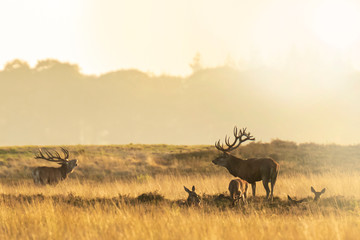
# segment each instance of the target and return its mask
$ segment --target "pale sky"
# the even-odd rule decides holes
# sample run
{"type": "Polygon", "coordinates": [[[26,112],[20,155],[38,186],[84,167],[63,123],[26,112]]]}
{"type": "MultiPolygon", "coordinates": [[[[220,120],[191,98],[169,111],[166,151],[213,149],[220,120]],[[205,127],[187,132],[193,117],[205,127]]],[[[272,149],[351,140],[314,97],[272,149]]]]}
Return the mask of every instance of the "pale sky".
{"type": "Polygon", "coordinates": [[[135,0],[129,1],[111,0],[2,0],[0,3],[0,69],[6,62],[16,59],[22,59],[34,66],[38,60],[52,58],[78,64],[84,74],[99,74],[118,69],[136,68],[146,72],[161,74],[186,75],[192,73],[189,65],[196,53],[201,53],[203,66],[220,66],[230,59],[238,67],[243,68],[261,66],[283,69],[293,52],[303,57],[299,65],[324,63],[327,67],[344,62],[356,70],[360,70],[360,3],[355,1],[339,0],[322,1],[318,0],[249,0],[183,0],[179,1],[159,0],[135,0]]]}
{"type": "MultiPolygon", "coordinates": [[[[267,141],[277,137],[286,140],[349,143],[358,143],[360,111],[359,105],[360,37],[360,1],[342,0],[185,0],[178,1],[162,0],[128,0],[1,0],[0,5],[0,70],[10,61],[17,59],[24,60],[34,67],[39,60],[52,59],[79,65],[82,73],[98,75],[112,71],[124,69],[138,69],[147,73],[185,76],[179,86],[167,81],[164,86],[171,86],[175,89],[163,89],[159,79],[142,84],[146,89],[142,89],[151,100],[142,102],[136,97],[137,87],[124,92],[127,97],[117,94],[127,86],[122,82],[100,82],[106,93],[95,91],[94,83],[87,82],[81,87],[72,82],[74,94],[62,92],[56,81],[71,78],[56,72],[54,84],[61,97],[42,102],[43,96],[36,97],[28,88],[46,88],[39,82],[28,83],[26,92],[21,92],[13,79],[19,79],[15,74],[5,75],[0,87],[1,109],[0,128],[7,132],[5,143],[20,144],[34,144],[32,134],[28,135],[30,142],[12,136],[11,128],[29,131],[36,125],[40,130],[68,128],[59,134],[87,131],[87,136],[101,136],[108,132],[114,140],[124,136],[121,141],[150,143],[159,142],[196,144],[216,139],[241,121],[255,133],[258,140],[267,141]],[[41,122],[41,114],[28,113],[29,109],[22,101],[29,101],[36,111],[42,111],[39,104],[52,109],[53,102],[60,108],[69,106],[81,122],[77,125],[76,121],[53,124],[51,120],[41,122]],[[192,77],[190,64],[197,53],[201,55],[202,64],[206,67],[213,67],[229,64],[239,69],[235,75],[212,75],[212,71],[206,71],[206,81],[212,79],[207,86],[199,74],[192,77]],[[95,107],[106,116],[95,124],[82,122],[89,114],[84,110],[95,107]],[[178,129],[180,137],[173,140],[166,129],[161,130],[165,124],[171,130],[178,129]],[[252,100],[246,103],[241,92],[246,85],[252,100]],[[86,114],[74,107],[73,102],[81,104],[84,100],[95,101],[88,105],[80,105],[86,114]],[[240,111],[245,106],[252,113],[248,116],[240,111]],[[183,105],[182,111],[174,108],[170,103],[183,105]],[[195,84],[183,92],[179,90],[180,86],[186,88],[187,84],[195,84]],[[148,133],[144,138],[142,130],[137,130],[140,124],[148,133]],[[133,112],[136,107],[145,107],[143,111],[133,112]],[[200,92],[205,96],[198,97],[191,91],[200,92]],[[208,86],[209,96],[201,91],[208,86]],[[125,100],[133,99],[132,104],[124,104],[125,100]],[[108,120],[120,124],[106,125],[108,120]],[[226,81],[234,85],[226,87],[226,81]],[[202,123],[212,121],[214,125],[202,123]],[[187,119],[194,114],[198,117],[187,119]]],[[[95,144],[100,142],[87,137],[87,143],[95,144]]],[[[45,140],[41,140],[43,144],[58,143],[45,140]]]]}

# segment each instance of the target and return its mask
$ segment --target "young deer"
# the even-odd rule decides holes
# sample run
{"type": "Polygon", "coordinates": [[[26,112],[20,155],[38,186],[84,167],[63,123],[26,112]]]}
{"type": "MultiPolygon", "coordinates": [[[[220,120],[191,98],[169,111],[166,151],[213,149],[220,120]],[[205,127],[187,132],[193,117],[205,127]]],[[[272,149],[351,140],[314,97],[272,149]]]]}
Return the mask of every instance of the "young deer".
{"type": "Polygon", "coordinates": [[[201,200],[199,196],[195,191],[195,186],[192,187],[192,190],[190,190],[184,186],[185,191],[189,194],[186,202],[188,206],[200,206],[201,204],[201,200]]]}
{"type": "Polygon", "coordinates": [[[239,179],[234,179],[230,181],[228,189],[229,189],[231,199],[233,200],[233,205],[235,205],[240,199],[241,198],[243,203],[247,202],[246,201],[247,195],[248,184],[245,180],[239,179]]]}
{"type": "Polygon", "coordinates": [[[315,190],[311,185],[311,192],[313,192],[315,194],[314,199],[314,201],[318,201],[319,200],[321,195],[326,192],[324,191],[327,189],[323,188],[320,192],[315,191],[315,190]]]}

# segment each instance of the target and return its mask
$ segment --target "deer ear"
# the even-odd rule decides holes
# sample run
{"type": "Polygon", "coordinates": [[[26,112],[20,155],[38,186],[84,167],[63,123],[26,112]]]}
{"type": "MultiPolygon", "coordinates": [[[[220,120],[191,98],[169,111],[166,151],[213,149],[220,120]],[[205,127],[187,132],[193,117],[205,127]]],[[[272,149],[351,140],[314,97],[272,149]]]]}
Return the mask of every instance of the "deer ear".
{"type": "Polygon", "coordinates": [[[189,189],[184,186],[185,191],[189,193],[191,192],[189,189]]]}
{"type": "Polygon", "coordinates": [[[192,191],[195,191],[195,186],[192,186],[192,191]]]}
{"type": "Polygon", "coordinates": [[[311,192],[316,193],[315,189],[311,186],[311,192]]]}
{"type": "Polygon", "coordinates": [[[326,188],[325,188],[324,189],[323,188],[321,192],[322,194],[325,193],[326,188]]]}

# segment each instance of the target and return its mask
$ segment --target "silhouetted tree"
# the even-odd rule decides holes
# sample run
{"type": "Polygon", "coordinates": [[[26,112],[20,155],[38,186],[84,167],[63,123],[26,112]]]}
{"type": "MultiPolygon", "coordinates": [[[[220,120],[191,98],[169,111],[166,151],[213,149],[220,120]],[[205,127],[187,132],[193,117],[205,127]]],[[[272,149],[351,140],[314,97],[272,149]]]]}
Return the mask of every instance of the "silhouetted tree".
{"type": "Polygon", "coordinates": [[[4,68],[4,71],[9,71],[7,72],[14,71],[29,71],[30,69],[30,67],[28,63],[24,61],[17,59],[16,59],[12,61],[7,63],[4,68]]]}
{"type": "Polygon", "coordinates": [[[79,72],[79,66],[75,64],[66,63],[58,61],[59,60],[49,59],[45,59],[47,60],[42,60],[38,61],[37,65],[35,66],[35,70],[40,71],[51,69],[58,69],[65,70],[67,69],[75,72],[79,72]]]}
{"type": "Polygon", "coordinates": [[[199,52],[197,53],[196,54],[193,59],[193,62],[190,64],[189,64],[193,71],[193,73],[195,73],[202,69],[203,68],[201,62],[201,56],[199,52]]]}

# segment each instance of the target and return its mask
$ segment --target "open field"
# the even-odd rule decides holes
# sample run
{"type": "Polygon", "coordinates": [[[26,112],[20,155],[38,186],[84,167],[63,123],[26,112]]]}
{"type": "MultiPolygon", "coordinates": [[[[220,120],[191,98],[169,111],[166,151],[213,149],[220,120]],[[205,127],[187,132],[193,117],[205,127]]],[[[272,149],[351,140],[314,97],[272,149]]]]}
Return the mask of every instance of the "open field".
{"type": "Polygon", "coordinates": [[[37,147],[0,147],[0,239],[240,239],[357,239],[360,233],[360,146],[345,146],[308,144],[298,145],[293,143],[276,140],[268,144],[249,144],[241,148],[237,154],[246,157],[271,156],[281,164],[281,170],[275,188],[275,198],[273,204],[264,200],[265,192],[261,183],[257,183],[257,198],[249,197],[248,205],[232,207],[227,192],[228,183],[233,178],[226,170],[211,164],[211,159],[218,153],[210,146],[127,145],[123,146],[69,146],[70,153],[79,160],[80,164],[70,178],[56,186],[35,186],[30,177],[30,168],[47,163],[32,158],[37,147]],[[188,187],[195,185],[198,193],[202,198],[202,208],[186,207],[178,204],[179,200],[185,200],[188,194],[183,190],[184,185],[188,187]],[[326,186],[326,191],[319,202],[312,202],[311,186],[318,190],[326,186]],[[298,199],[306,198],[302,204],[292,205],[287,200],[287,194],[298,199]]]}
{"type": "MultiPolygon", "coordinates": [[[[80,179],[102,181],[135,178],[142,179],[159,175],[179,174],[183,175],[202,174],[225,174],[226,170],[214,166],[211,162],[219,153],[214,146],[158,145],[127,144],[129,145],[113,145],[101,146],[93,145],[85,146],[81,145],[67,146],[70,153],[70,158],[78,159],[80,165],[70,177],[74,179],[80,179]]],[[[280,174],[284,175],[297,173],[298,174],[323,173],[337,171],[343,172],[354,171],[360,171],[360,145],[343,146],[332,144],[328,145],[308,144],[299,144],[274,139],[271,143],[251,143],[238,148],[232,153],[244,158],[259,157],[271,157],[281,165],[280,174]]],[[[32,167],[44,165],[53,166],[45,161],[33,159],[38,147],[33,146],[25,147],[0,147],[0,178],[2,182],[29,179],[32,167]]]]}

